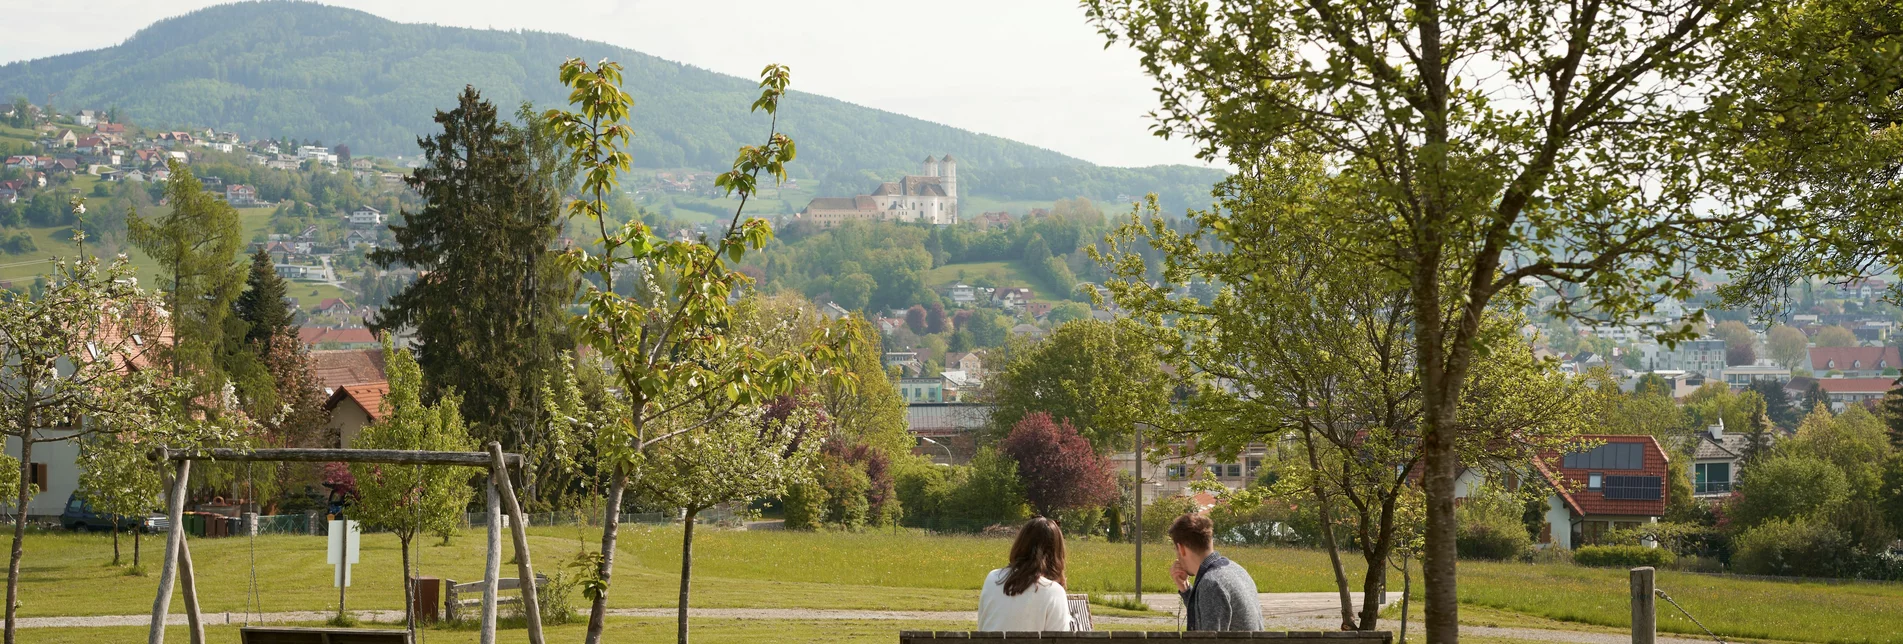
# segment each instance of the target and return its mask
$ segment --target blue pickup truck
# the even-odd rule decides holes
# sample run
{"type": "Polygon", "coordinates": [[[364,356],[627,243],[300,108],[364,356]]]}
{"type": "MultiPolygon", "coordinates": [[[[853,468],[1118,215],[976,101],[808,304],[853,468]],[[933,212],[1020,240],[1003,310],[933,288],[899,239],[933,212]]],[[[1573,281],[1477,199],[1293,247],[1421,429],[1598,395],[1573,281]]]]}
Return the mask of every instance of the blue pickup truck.
{"type": "MultiPolygon", "coordinates": [[[[111,515],[95,512],[83,497],[74,494],[69,499],[64,510],[60,516],[60,525],[72,531],[86,530],[91,531],[102,531],[115,529],[115,517],[111,515]]],[[[121,530],[139,530],[149,533],[163,532],[169,530],[169,519],[164,514],[151,513],[142,518],[122,516],[117,518],[117,527],[121,530]]]]}

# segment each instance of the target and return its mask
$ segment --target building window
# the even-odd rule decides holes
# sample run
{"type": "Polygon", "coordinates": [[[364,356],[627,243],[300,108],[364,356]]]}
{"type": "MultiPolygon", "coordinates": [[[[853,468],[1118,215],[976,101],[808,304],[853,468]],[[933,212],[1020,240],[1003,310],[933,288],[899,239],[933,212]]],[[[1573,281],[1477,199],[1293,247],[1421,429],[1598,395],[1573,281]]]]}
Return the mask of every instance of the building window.
{"type": "Polygon", "coordinates": [[[1593,472],[1588,474],[1588,490],[1601,490],[1603,486],[1604,473],[1593,472]]]}
{"type": "Polygon", "coordinates": [[[1247,473],[1252,475],[1261,467],[1262,459],[1258,458],[1249,458],[1247,461],[1247,473]]]}
{"type": "Polygon", "coordinates": [[[1599,545],[1603,540],[1608,528],[1608,522],[1604,521],[1588,521],[1581,522],[1581,542],[1573,545],[1576,547],[1582,545],[1599,545]]]}
{"type": "Polygon", "coordinates": [[[1225,468],[1227,477],[1234,478],[1242,477],[1241,464],[1227,464],[1221,467],[1225,468]]]}
{"type": "Polygon", "coordinates": [[[1732,479],[1730,469],[1731,463],[1698,463],[1694,465],[1694,486],[1695,494],[1722,494],[1731,492],[1732,479]]]}
{"type": "Polygon", "coordinates": [[[1181,480],[1185,474],[1185,466],[1180,464],[1172,464],[1166,466],[1166,477],[1170,480],[1181,480]]]}

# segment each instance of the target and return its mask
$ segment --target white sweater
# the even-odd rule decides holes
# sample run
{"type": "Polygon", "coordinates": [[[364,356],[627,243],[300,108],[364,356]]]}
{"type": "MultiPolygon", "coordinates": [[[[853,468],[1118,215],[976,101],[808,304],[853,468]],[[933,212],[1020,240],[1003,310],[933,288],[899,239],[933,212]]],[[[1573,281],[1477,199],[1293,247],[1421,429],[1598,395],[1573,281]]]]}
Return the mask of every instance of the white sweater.
{"type": "Polygon", "coordinates": [[[1011,569],[1001,568],[990,572],[985,579],[980,594],[978,612],[978,631],[1069,631],[1073,628],[1065,589],[1056,582],[1040,577],[1037,582],[1016,596],[1009,596],[1004,593],[1003,582],[1011,569]]]}

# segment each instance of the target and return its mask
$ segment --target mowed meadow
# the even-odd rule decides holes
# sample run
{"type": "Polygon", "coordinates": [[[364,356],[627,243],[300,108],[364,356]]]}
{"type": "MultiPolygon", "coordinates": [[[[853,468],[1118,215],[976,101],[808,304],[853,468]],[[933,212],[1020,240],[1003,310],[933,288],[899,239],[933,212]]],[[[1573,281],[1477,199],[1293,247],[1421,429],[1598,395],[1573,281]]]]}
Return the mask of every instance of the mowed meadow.
{"type": "MultiPolygon", "coordinates": [[[[700,608],[778,608],[937,611],[975,611],[976,590],[985,573],[1003,563],[1009,540],[900,531],[835,532],[739,531],[697,530],[693,604],[700,608]]],[[[1782,582],[1661,570],[1657,584],[1712,629],[1728,637],[1818,642],[1903,642],[1903,584],[1782,582]]],[[[262,611],[334,610],[336,599],[321,537],[271,535],[251,540],[239,538],[193,540],[200,595],[206,613],[244,613],[254,555],[262,611]]],[[[146,538],[148,576],[129,576],[112,566],[107,535],[45,533],[29,535],[22,577],[22,616],[137,614],[150,611],[160,539],[146,538]]],[[[1629,626],[1627,572],[1559,564],[1461,562],[1461,602],[1492,616],[1509,613],[1601,627],[1629,626]]],[[[674,607],[678,583],[680,531],[677,527],[632,526],[623,529],[610,605],[621,609],[674,607]]],[[[1249,569],[1263,592],[1313,592],[1334,590],[1324,552],[1290,548],[1228,547],[1221,550],[1249,569]]],[[[353,609],[400,609],[400,560],[396,540],[387,534],[367,534],[347,604],[353,609]]],[[[1071,589],[1088,593],[1129,592],[1132,580],[1131,545],[1074,539],[1068,546],[1071,589]]],[[[431,538],[412,547],[422,575],[466,581],[481,579],[483,533],[468,529],[446,546],[431,538]]],[[[593,550],[599,531],[572,527],[531,528],[534,563],[545,574],[559,573],[585,543],[593,550]]],[[[1146,547],[1145,592],[1166,592],[1169,552],[1162,544],[1146,547]]],[[[1658,618],[1661,631],[1703,635],[1699,628],[1662,601],[1658,618]]],[[[1358,557],[1345,557],[1351,578],[1359,578],[1358,557]]],[[[1398,572],[1389,581],[1392,591],[1402,586],[1398,572]]]]}

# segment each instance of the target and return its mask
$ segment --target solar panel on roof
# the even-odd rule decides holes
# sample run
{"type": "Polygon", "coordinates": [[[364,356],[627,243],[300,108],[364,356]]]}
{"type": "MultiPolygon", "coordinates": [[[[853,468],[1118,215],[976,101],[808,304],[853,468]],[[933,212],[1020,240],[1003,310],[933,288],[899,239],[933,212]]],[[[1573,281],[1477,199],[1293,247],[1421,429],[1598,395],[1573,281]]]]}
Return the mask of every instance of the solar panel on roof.
{"type": "Polygon", "coordinates": [[[1565,454],[1562,466],[1569,469],[1618,470],[1644,470],[1643,445],[1636,443],[1608,443],[1586,451],[1565,454]]]}
{"type": "Polygon", "coordinates": [[[1611,500],[1660,500],[1662,496],[1662,478],[1657,476],[1606,476],[1603,482],[1604,498],[1611,500]]]}

